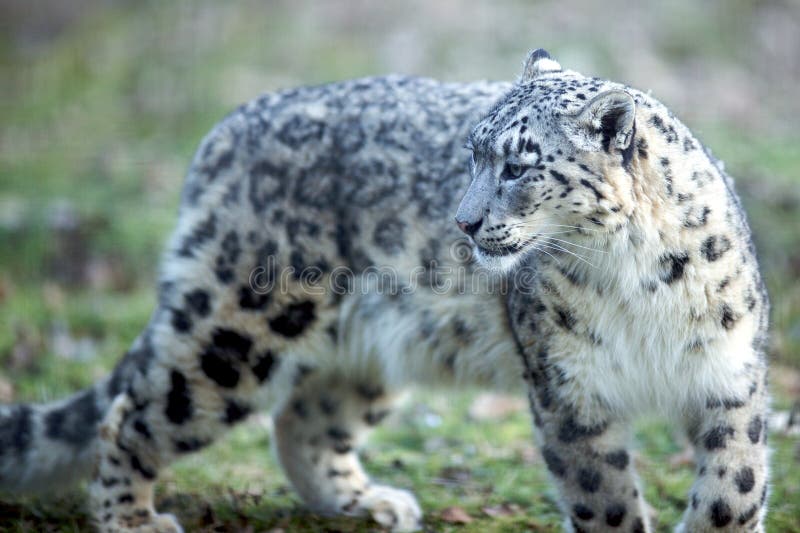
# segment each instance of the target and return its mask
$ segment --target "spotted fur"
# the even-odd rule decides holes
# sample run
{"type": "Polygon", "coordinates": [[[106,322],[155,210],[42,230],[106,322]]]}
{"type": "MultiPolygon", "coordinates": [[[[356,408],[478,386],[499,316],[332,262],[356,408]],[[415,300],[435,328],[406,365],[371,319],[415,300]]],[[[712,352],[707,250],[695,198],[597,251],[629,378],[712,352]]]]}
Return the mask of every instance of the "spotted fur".
{"type": "Polygon", "coordinates": [[[628,449],[629,421],[641,413],[660,412],[676,417],[696,444],[699,468],[682,527],[686,531],[762,529],[767,489],[765,339],[767,304],[744,216],[724,169],[662,104],[635,89],[565,70],[541,49],[531,54],[518,83],[445,84],[425,79],[388,76],[296,89],[262,96],[228,115],[202,142],[185,182],[177,228],[168,246],[160,280],[158,304],[148,325],[110,376],[87,391],[55,404],[0,408],[0,488],[19,490],[48,487],[89,474],[91,509],[100,531],[180,531],[176,520],[153,509],[152,489],[160,469],[176,458],[201,449],[257,408],[274,411],[276,450],[287,475],[307,504],[320,512],[370,516],[385,527],[404,532],[420,527],[421,510],[411,493],[372,482],[358,460],[358,449],[367,432],[389,415],[393,397],[407,385],[473,384],[527,390],[544,461],[559,491],[567,529],[578,531],[652,531],[628,449]],[[452,216],[471,238],[460,236],[452,216]]]}
{"type": "Polygon", "coordinates": [[[764,350],[768,304],[745,217],[723,165],[658,100],[629,87],[563,70],[549,58],[544,69],[528,64],[522,79],[471,131],[473,180],[458,210],[459,225],[468,228],[480,260],[512,274],[521,271],[536,272],[509,294],[508,313],[525,369],[537,433],[547,466],[559,490],[568,528],[578,531],[651,531],[646,510],[628,452],[629,424],[636,416],[660,411],[684,427],[695,445],[699,474],[692,488],[680,531],[762,531],[768,480],[765,422],[768,399],[764,350]]]}

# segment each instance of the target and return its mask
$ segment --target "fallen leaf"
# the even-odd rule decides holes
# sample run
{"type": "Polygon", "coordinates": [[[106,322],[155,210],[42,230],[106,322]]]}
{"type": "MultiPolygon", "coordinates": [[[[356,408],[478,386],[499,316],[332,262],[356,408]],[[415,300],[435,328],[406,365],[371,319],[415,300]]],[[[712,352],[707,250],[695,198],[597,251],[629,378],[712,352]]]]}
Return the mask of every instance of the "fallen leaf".
{"type": "Polygon", "coordinates": [[[694,466],[695,461],[694,460],[694,449],[691,445],[687,444],[681,451],[670,455],[668,459],[670,467],[675,468],[694,466]]]}
{"type": "Polygon", "coordinates": [[[67,359],[82,361],[90,360],[96,356],[98,351],[96,341],[90,337],[86,336],[81,336],[77,337],[73,336],[65,322],[57,321],[53,325],[50,340],[50,347],[55,355],[67,359]]]}
{"type": "Polygon", "coordinates": [[[29,370],[35,367],[43,351],[43,343],[41,337],[36,330],[21,324],[17,324],[14,333],[14,343],[12,347],[9,368],[16,370],[29,370]]]}
{"type": "Polygon", "coordinates": [[[48,281],[43,284],[42,289],[42,299],[48,310],[55,311],[59,311],[63,310],[66,298],[63,289],[56,283],[48,281]]]}
{"type": "Polygon", "coordinates": [[[14,385],[9,381],[2,376],[0,376],[0,402],[7,404],[13,402],[15,394],[14,385]]]}
{"type": "Polygon", "coordinates": [[[104,290],[108,290],[112,289],[121,291],[128,290],[133,286],[134,282],[130,272],[126,271],[124,261],[119,257],[115,255],[94,255],[88,259],[85,265],[84,279],[86,284],[95,289],[104,290]]]}
{"type": "Polygon", "coordinates": [[[503,395],[490,393],[482,393],[475,398],[469,407],[468,414],[471,419],[479,421],[488,420],[500,420],[521,411],[527,409],[527,402],[522,398],[518,396],[503,395]]]}
{"type": "Polygon", "coordinates": [[[10,297],[13,293],[13,288],[10,279],[5,276],[4,274],[0,274],[0,304],[4,303],[5,300],[10,297]]]}
{"type": "Polygon", "coordinates": [[[772,365],[770,369],[770,377],[769,375],[770,388],[774,391],[779,391],[781,395],[792,397],[800,396],[800,371],[787,365],[772,365]]]}
{"type": "Polygon", "coordinates": [[[443,521],[453,524],[469,524],[474,520],[463,508],[455,506],[445,508],[441,512],[441,517],[443,521]]]}
{"type": "Polygon", "coordinates": [[[487,515],[494,518],[505,516],[512,516],[520,513],[521,509],[519,505],[513,503],[505,502],[498,505],[490,506],[482,508],[482,511],[487,515]]]}
{"type": "Polygon", "coordinates": [[[517,453],[519,458],[523,463],[528,464],[536,464],[540,462],[541,458],[538,449],[534,446],[529,444],[525,444],[519,449],[517,453]]]}
{"type": "Polygon", "coordinates": [[[441,469],[437,478],[435,478],[434,482],[442,485],[453,486],[459,486],[468,483],[472,477],[472,473],[468,468],[455,466],[449,466],[441,469]]]}

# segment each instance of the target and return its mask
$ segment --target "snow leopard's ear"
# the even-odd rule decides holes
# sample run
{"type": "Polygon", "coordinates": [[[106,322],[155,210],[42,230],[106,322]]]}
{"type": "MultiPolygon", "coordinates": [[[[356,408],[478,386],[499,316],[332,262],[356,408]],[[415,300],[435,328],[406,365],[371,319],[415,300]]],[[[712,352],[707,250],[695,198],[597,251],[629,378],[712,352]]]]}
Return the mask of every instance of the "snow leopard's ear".
{"type": "Polygon", "coordinates": [[[525,83],[532,80],[541,74],[548,72],[557,72],[562,70],[561,65],[551,57],[549,53],[542,48],[531,51],[528,55],[523,68],[523,72],[518,83],[525,83]]]}
{"type": "Polygon", "coordinates": [[[566,133],[577,147],[584,150],[597,151],[601,149],[609,152],[612,147],[620,151],[624,151],[630,146],[634,135],[635,103],[632,96],[621,90],[609,90],[598,95],[591,100],[579,111],[575,114],[564,117],[563,125],[566,133]]]}

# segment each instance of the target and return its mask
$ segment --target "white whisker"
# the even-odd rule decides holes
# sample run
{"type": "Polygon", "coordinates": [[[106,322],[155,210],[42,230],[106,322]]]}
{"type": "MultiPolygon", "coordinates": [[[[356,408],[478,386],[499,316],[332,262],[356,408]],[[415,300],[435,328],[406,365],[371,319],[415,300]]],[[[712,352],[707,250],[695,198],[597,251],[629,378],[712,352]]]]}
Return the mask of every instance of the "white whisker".
{"type": "MultiPolygon", "coordinates": [[[[568,241],[563,239],[559,239],[551,237],[547,237],[548,240],[557,241],[569,245],[584,249],[595,252],[602,253],[608,253],[606,251],[590,247],[585,246],[568,241]]],[[[546,234],[540,234],[538,235],[546,236],[546,234]]]]}
{"type": "Polygon", "coordinates": [[[552,248],[563,252],[574,257],[579,260],[594,268],[598,267],[592,263],[585,258],[574,252],[554,243],[538,243],[544,246],[548,246],[552,248]]]}
{"type": "Polygon", "coordinates": [[[555,227],[562,228],[571,228],[577,230],[600,233],[602,231],[599,230],[582,226],[578,226],[561,224],[546,224],[539,226],[536,224],[537,220],[533,220],[529,221],[525,221],[512,224],[509,228],[518,228],[523,227],[528,228],[532,228],[536,227],[541,228],[555,227]]]}
{"type": "Polygon", "coordinates": [[[542,243],[538,244],[533,244],[532,247],[534,250],[545,253],[546,254],[556,261],[556,263],[560,265],[561,263],[558,259],[550,253],[544,249],[539,247],[542,243]]]}
{"type": "Polygon", "coordinates": [[[538,232],[537,231],[535,235],[548,235],[546,236],[553,235],[571,234],[575,233],[574,230],[569,230],[565,231],[552,232],[546,233],[538,232]]]}

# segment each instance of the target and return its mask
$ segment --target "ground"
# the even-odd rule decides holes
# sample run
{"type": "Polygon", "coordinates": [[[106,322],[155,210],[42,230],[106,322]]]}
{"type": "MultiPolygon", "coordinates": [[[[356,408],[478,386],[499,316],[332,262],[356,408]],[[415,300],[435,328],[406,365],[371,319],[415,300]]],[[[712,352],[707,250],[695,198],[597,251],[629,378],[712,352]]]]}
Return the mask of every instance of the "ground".
{"type": "MultiPolygon", "coordinates": [[[[471,15],[456,3],[439,9],[420,2],[414,16],[399,17],[391,9],[355,4],[351,11],[278,1],[257,16],[250,16],[254,3],[222,8],[219,3],[147,3],[138,11],[123,2],[106,2],[96,11],[41,9],[32,15],[0,4],[0,20],[18,22],[0,36],[0,312],[0,401],[47,401],[75,391],[107,372],[144,325],[154,302],[153,281],[162,244],[175,219],[181,177],[201,136],[235,104],[266,89],[392,71],[459,79],[514,77],[528,48],[543,45],[567,64],[649,89],[670,105],[724,161],[735,176],[752,224],[773,303],[772,382],[777,410],[787,410],[800,396],[800,156],[792,108],[782,103],[780,91],[797,85],[797,69],[780,68],[780,48],[771,47],[800,16],[778,4],[739,0],[692,11],[693,31],[683,34],[686,2],[669,3],[671,11],[641,17],[636,28],[660,28],[633,48],[620,40],[641,34],[599,30],[619,23],[608,13],[584,13],[585,19],[559,19],[558,2],[543,2],[532,17],[519,2],[508,2],[503,36],[491,29],[499,18],[484,6],[471,15]],[[629,47],[633,60],[624,62],[613,55],[629,47]],[[563,36],[544,22],[562,20],[563,36]],[[710,106],[701,99],[719,93],[710,106]],[[608,24],[590,24],[598,16],[608,24]]],[[[425,511],[428,531],[558,531],[559,518],[524,408],[474,419],[468,412],[478,391],[452,391],[446,395],[415,391],[398,415],[377,432],[366,455],[366,467],[383,481],[415,490],[425,511]]],[[[269,452],[268,418],[258,415],[207,450],[167,469],[158,489],[159,509],[177,514],[188,530],[371,531],[378,527],[366,521],[316,518],[303,509],[269,452]]],[[[692,477],[692,465],[680,457],[683,442],[659,421],[647,421],[638,426],[636,459],[662,532],[678,521],[692,477]]],[[[83,531],[88,528],[83,493],[74,491],[55,500],[0,498],[0,531],[83,531]]],[[[771,434],[773,475],[768,532],[800,531],[800,448],[797,437],[771,434]]]]}

